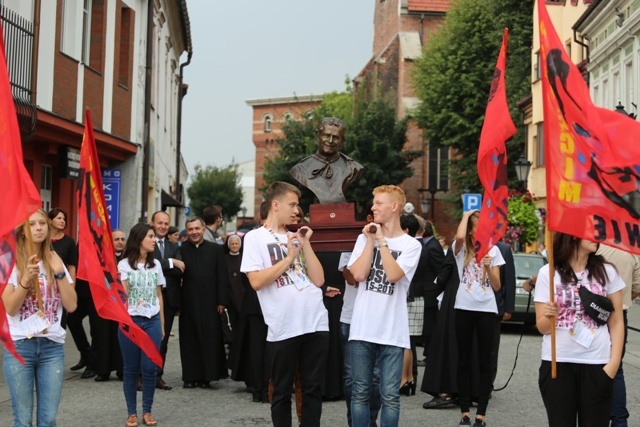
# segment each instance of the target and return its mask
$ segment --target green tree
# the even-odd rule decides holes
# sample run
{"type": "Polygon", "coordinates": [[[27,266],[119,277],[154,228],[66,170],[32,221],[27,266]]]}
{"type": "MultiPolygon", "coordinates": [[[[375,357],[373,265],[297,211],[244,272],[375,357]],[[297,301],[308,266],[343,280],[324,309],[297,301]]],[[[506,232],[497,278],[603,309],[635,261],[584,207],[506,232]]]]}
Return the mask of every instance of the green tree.
{"type": "Polygon", "coordinates": [[[460,191],[466,187],[474,191],[481,189],[476,170],[478,145],[491,81],[502,39],[503,28],[509,28],[506,81],[507,95],[512,117],[520,131],[507,145],[511,181],[515,184],[516,177],[512,164],[523,153],[524,133],[516,103],[530,93],[531,71],[530,59],[532,39],[532,20],[533,0],[495,0],[488,2],[473,0],[455,0],[442,26],[437,33],[431,35],[422,56],[414,69],[413,80],[417,95],[421,102],[415,116],[429,144],[433,144],[437,147],[451,147],[457,150],[458,155],[451,161],[450,167],[453,189],[460,191]]]}
{"type": "Polygon", "coordinates": [[[195,215],[201,216],[204,208],[211,205],[218,205],[222,207],[223,215],[227,220],[234,217],[241,207],[243,201],[242,188],[240,184],[241,177],[236,163],[223,168],[209,165],[202,167],[199,163],[195,167],[195,175],[187,191],[190,201],[190,205],[195,215]]]}
{"type": "Polygon", "coordinates": [[[522,248],[526,244],[530,244],[536,241],[539,236],[540,230],[540,221],[536,213],[537,209],[532,194],[528,191],[523,192],[513,191],[510,195],[508,203],[508,223],[507,230],[503,239],[507,243],[513,245],[516,243],[522,248]]]}

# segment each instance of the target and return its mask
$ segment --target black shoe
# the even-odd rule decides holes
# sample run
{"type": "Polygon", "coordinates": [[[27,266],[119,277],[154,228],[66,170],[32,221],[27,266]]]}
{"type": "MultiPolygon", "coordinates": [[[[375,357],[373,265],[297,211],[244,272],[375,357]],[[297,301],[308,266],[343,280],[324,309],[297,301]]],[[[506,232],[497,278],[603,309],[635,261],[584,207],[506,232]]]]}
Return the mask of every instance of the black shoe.
{"type": "Polygon", "coordinates": [[[119,381],[123,381],[123,373],[121,372],[116,371],[116,376],[119,381]]]}
{"type": "Polygon", "coordinates": [[[197,384],[196,382],[192,381],[185,381],[183,384],[183,388],[187,389],[191,389],[196,388],[197,384]]]}
{"type": "Polygon", "coordinates": [[[87,367],[83,373],[82,373],[80,378],[83,379],[87,379],[92,378],[96,376],[96,374],[91,368],[87,367]]]}
{"type": "Polygon", "coordinates": [[[460,421],[459,424],[461,426],[471,426],[470,417],[465,415],[460,421]]]}
{"type": "Polygon", "coordinates": [[[258,391],[259,392],[254,391],[253,393],[252,391],[252,401],[256,403],[258,403],[262,401],[262,397],[260,392],[258,391]]]}
{"type": "Polygon", "coordinates": [[[77,371],[81,369],[86,367],[87,364],[85,359],[83,358],[81,358],[77,364],[71,367],[70,368],[71,371],[77,371]]]}
{"type": "Polygon", "coordinates": [[[198,383],[198,387],[202,388],[203,389],[210,389],[211,387],[210,382],[208,381],[202,381],[198,383]]]}
{"type": "Polygon", "coordinates": [[[483,420],[479,418],[476,418],[474,423],[473,426],[474,427],[486,427],[486,422],[483,420]]]}
{"type": "Polygon", "coordinates": [[[166,390],[171,390],[172,388],[172,387],[165,383],[163,379],[159,377],[157,379],[156,387],[157,389],[166,390]]]}
{"type": "Polygon", "coordinates": [[[96,375],[96,378],[95,376],[94,381],[99,382],[109,381],[110,379],[110,374],[104,374],[102,375],[96,375]]]}
{"type": "Polygon", "coordinates": [[[416,382],[412,380],[413,381],[408,381],[403,384],[400,388],[399,390],[400,394],[403,394],[407,396],[415,395],[416,387],[416,382]]]}
{"type": "Polygon", "coordinates": [[[417,361],[417,366],[421,367],[425,367],[426,365],[426,358],[422,359],[417,361]]]}
{"type": "Polygon", "coordinates": [[[456,401],[451,396],[447,395],[437,396],[431,400],[423,404],[423,409],[440,409],[452,407],[456,406],[456,401]]]}

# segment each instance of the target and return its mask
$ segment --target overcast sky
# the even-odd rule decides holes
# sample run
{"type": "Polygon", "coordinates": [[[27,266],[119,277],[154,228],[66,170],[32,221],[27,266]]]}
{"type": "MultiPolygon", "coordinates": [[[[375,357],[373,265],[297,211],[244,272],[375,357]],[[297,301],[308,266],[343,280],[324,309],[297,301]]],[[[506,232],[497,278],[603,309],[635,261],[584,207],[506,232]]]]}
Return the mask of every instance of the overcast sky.
{"type": "Polygon", "coordinates": [[[184,69],[184,81],[190,86],[183,105],[182,151],[190,174],[197,163],[224,167],[233,162],[240,163],[255,159],[255,153],[251,138],[252,109],[244,102],[248,99],[317,94],[344,90],[345,76],[355,77],[372,57],[374,0],[237,0],[223,1],[189,0],[188,4],[193,50],[192,63],[184,69]]]}

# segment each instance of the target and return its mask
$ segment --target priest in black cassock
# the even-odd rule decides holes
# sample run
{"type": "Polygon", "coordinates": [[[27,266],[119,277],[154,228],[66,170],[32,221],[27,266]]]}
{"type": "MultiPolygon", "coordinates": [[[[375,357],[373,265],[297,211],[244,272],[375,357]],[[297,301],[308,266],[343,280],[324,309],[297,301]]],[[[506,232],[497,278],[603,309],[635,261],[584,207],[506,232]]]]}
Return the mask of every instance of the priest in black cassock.
{"type": "Polygon", "coordinates": [[[228,377],[220,319],[220,314],[228,304],[229,284],[222,246],[204,240],[205,225],[201,219],[196,217],[188,220],[186,224],[188,239],[180,248],[185,267],[183,278],[180,320],[179,324],[180,342],[180,350],[184,388],[210,388],[210,382],[228,377]]]}

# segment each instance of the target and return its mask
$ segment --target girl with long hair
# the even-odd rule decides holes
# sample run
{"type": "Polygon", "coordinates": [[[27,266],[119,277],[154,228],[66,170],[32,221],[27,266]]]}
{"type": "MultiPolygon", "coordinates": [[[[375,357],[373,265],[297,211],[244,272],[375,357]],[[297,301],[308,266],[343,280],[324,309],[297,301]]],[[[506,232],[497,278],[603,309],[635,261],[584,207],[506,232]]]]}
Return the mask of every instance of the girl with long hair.
{"type": "MultiPolygon", "coordinates": [[[[131,229],[124,251],[123,259],[117,264],[123,286],[128,296],[128,311],[136,325],[146,332],[159,350],[164,330],[163,307],[161,288],[166,283],[161,266],[154,256],[156,237],[152,225],[140,223],[131,229]]],[[[142,377],[142,393],[143,423],[148,426],[156,426],[157,422],[151,413],[157,379],[157,366],[141,351],[142,350],[119,330],[118,335],[123,361],[123,389],[128,412],[126,427],[138,427],[136,392],[136,382],[139,371],[142,377]]]]}
{"type": "Polygon", "coordinates": [[[27,230],[24,223],[16,228],[16,264],[2,294],[2,301],[5,307],[11,336],[17,351],[25,361],[24,367],[8,350],[4,350],[3,370],[10,394],[14,418],[13,426],[32,425],[34,386],[37,398],[37,426],[55,425],[57,412],[61,396],[64,366],[64,353],[63,349],[66,333],[61,325],[62,307],[72,313],[77,307],[77,299],[70,274],[59,256],[51,250],[51,242],[49,224],[46,212],[40,209],[29,217],[27,230]]]}
{"type": "Polygon", "coordinates": [[[478,401],[474,427],[486,427],[485,418],[493,381],[491,353],[495,332],[495,317],[498,312],[494,292],[500,290],[500,268],[505,262],[497,247],[492,246],[479,264],[475,259],[474,240],[479,217],[479,210],[465,211],[459,225],[452,248],[459,274],[460,282],[456,295],[454,307],[456,311],[456,330],[458,357],[457,378],[461,419],[459,425],[471,425],[470,414],[471,397],[473,338],[477,336],[479,365],[479,378],[478,401]]]}
{"type": "MultiPolygon", "coordinates": [[[[542,361],[539,373],[539,387],[547,412],[549,426],[576,426],[576,420],[580,426],[608,426],[610,421],[613,382],[621,361],[624,336],[622,289],[626,286],[614,267],[597,254],[598,244],[562,233],[555,233],[553,245],[553,257],[555,265],[555,274],[553,280],[554,302],[550,302],[550,292],[549,265],[542,267],[537,275],[535,301],[536,321],[538,330],[543,334],[542,361]],[[588,314],[590,302],[585,303],[580,296],[586,291],[590,292],[593,298],[606,298],[614,310],[607,319],[595,319],[588,314]],[[557,378],[551,380],[551,343],[550,336],[552,321],[555,316],[556,341],[557,378]]],[[[603,306],[602,302],[595,301],[597,306],[603,306]]]]}

